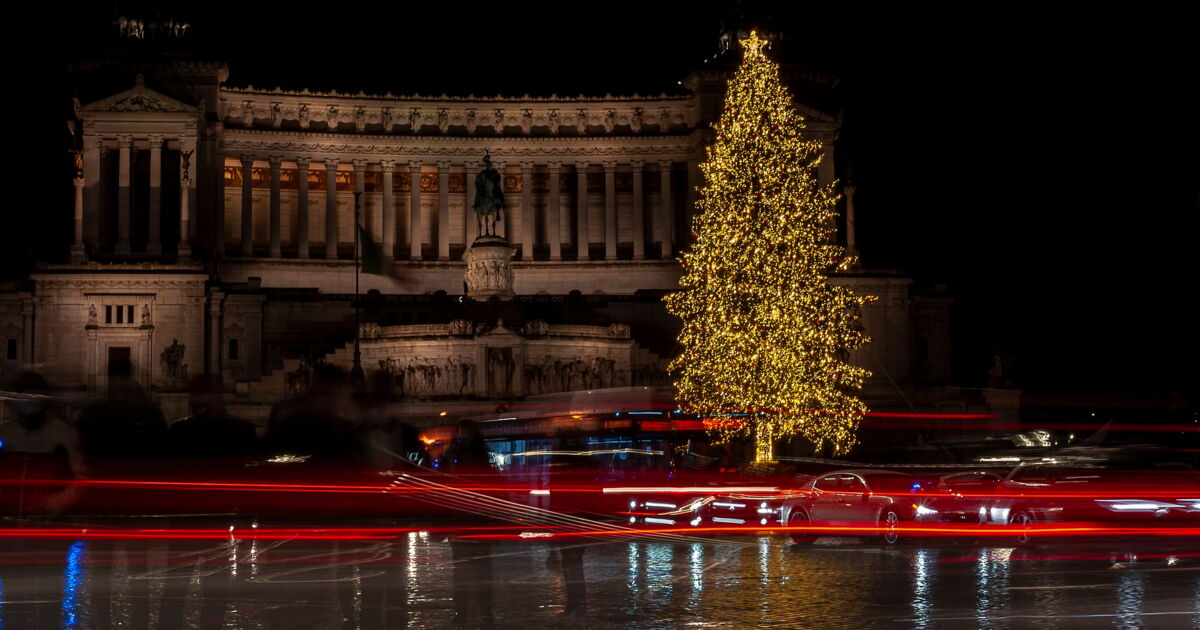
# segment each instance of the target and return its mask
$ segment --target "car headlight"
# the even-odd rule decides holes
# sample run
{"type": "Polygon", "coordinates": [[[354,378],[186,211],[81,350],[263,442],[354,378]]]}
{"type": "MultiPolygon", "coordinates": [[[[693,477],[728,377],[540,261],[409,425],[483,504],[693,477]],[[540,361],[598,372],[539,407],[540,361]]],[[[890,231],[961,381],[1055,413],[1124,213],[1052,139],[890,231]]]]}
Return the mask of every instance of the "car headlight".
{"type": "Polygon", "coordinates": [[[926,506],[922,505],[915,505],[915,514],[918,516],[929,516],[937,514],[938,510],[930,508],[926,506]]]}

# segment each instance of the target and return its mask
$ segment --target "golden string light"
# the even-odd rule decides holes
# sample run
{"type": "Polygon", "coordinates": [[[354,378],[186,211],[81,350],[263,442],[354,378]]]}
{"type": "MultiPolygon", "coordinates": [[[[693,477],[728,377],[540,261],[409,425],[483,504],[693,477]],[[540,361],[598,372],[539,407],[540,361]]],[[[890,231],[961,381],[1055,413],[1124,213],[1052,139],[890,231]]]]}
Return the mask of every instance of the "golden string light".
{"type": "Polygon", "coordinates": [[[803,137],[804,124],[779,76],[778,66],[764,54],[765,40],[752,33],[742,44],[745,57],[729,84],[722,115],[714,127],[716,138],[701,166],[705,183],[700,189],[690,250],[682,255],[681,290],[666,297],[667,308],[684,322],[679,338],[682,351],[669,367],[679,375],[675,385],[684,409],[704,416],[721,438],[754,437],[757,462],[772,461],[774,440],[796,434],[808,438],[819,451],[828,443],[838,454],[855,445],[858,421],[868,409],[857,394],[870,372],[846,362],[845,354],[869,341],[857,324],[863,305],[875,299],[826,282],[829,273],[849,268],[854,262],[835,241],[835,185],[820,186],[816,171],[823,157],[820,142],[803,137]]]}

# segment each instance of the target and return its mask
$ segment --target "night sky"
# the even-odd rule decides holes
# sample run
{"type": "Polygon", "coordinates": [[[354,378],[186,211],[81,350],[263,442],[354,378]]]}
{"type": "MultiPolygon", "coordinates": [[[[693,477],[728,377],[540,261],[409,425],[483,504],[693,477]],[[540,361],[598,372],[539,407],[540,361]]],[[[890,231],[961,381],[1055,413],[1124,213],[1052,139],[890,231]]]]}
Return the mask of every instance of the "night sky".
{"type": "MultiPolygon", "coordinates": [[[[1183,14],[1124,11],[1110,16],[1004,5],[979,13],[936,12],[906,4],[885,14],[872,7],[782,9],[752,4],[743,12],[785,33],[785,60],[841,76],[837,89],[845,113],[839,170],[858,188],[860,245],[867,266],[907,268],[923,287],[943,282],[956,301],[954,339],[962,384],[983,385],[996,343],[1012,355],[1014,376],[1025,388],[1139,392],[1198,391],[1200,338],[1191,299],[1196,290],[1200,168],[1195,99],[1188,95],[1200,73],[1183,14]]],[[[192,23],[197,45],[230,63],[230,85],[380,92],[479,95],[649,93],[678,89],[677,82],[715,53],[720,26],[736,13],[728,2],[556,3],[322,3],[298,12],[289,3],[221,3],[174,12],[192,23]]],[[[9,52],[15,84],[44,87],[25,93],[37,109],[22,130],[42,165],[64,162],[71,86],[64,70],[63,50],[83,50],[111,38],[115,4],[93,3],[26,22],[47,24],[39,44],[9,52]]],[[[25,180],[47,191],[35,212],[9,206],[3,220],[5,277],[12,277],[30,259],[65,258],[70,236],[70,188],[67,170],[57,167],[31,170],[25,180]]],[[[136,4],[120,3],[127,15],[141,10],[136,4]]]]}

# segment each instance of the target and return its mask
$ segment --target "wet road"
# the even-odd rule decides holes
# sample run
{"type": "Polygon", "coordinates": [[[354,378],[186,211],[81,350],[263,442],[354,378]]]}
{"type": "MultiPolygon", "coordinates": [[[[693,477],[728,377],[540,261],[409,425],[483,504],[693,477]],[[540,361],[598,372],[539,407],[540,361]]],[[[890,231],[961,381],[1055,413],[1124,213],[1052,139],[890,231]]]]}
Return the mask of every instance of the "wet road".
{"type": "Polygon", "coordinates": [[[824,539],[813,545],[793,545],[783,536],[746,536],[717,539],[578,539],[559,543],[540,538],[470,542],[433,532],[413,532],[388,540],[5,540],[0,558],[0,629],[62,628],[218,628],[277,629],[541,627],[604,628],[1111,628],[1200,628],[1200,548],[1191,541],[1102,541],[1017,547],[1002,544],[941,541],[887,547],[851,539],[824,539]]]}

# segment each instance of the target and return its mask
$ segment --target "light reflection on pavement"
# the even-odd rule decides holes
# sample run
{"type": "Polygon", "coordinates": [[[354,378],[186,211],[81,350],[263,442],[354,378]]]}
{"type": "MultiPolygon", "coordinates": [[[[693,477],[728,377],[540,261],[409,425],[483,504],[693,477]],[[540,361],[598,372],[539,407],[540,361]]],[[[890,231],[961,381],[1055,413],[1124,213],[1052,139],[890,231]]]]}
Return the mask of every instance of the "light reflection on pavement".
{"type": "Polygon", "coordinates": [[[1017,547],[964,542],[914,543],[887,547],[851,539],[823,539],[812,545],[793,545],[782,536],[745,536],[677,542],[646,540],[467,540],[414,531],[389,540],[117,540],[6,540],[0,560],[0,628],[281,629],[543,627],[601,628],[758,627],[801,628],[1072,628],[1081,627],[1172,628],[1200,626],[1200,560],[1184,541],[1152,541],[1141,548],[1111,541],[1017,547]]]}

